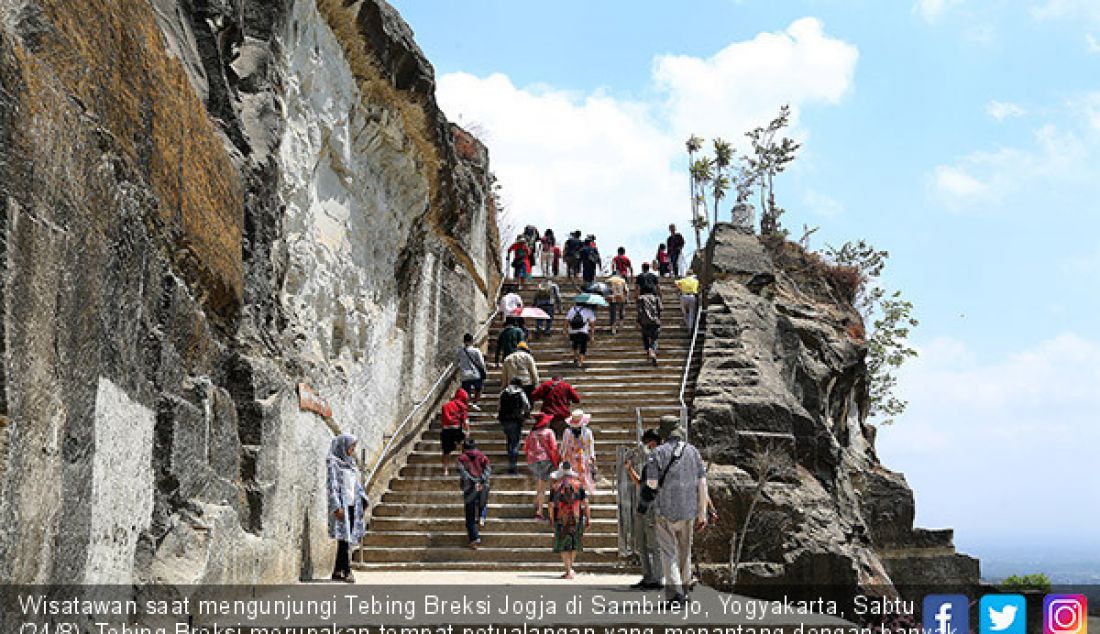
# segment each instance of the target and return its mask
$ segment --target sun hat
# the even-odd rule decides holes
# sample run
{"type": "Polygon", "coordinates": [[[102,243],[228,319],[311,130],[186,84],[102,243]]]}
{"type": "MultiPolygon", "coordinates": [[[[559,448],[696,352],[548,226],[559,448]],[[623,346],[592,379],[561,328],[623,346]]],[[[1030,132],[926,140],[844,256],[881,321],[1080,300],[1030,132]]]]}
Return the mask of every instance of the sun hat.
{"type": "Polygon", "coordinates": [[[588,424],[592,416],[587,414],[581,409],[577,409],[572,412],[570,417],[566,422],[572,427],[581,427],[588,424]]]}

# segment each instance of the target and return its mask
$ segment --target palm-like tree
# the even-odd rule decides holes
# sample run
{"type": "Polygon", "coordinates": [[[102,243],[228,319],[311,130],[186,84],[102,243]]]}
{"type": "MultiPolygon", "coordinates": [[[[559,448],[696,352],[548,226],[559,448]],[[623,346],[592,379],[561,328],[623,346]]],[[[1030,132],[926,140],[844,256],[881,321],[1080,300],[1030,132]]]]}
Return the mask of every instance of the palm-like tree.
{"type": "Polygon", "coordinates": [[[714,161],[709,157],[704,156],[694,161],[691,166],[691,175],[693,180],[696,184],[697,198],[703,206],[704,212],[706,207],[705,197],[708,185],[714,180],[714,161]]]}
{"type": "MultiPolygon", "coordinates": [[[[691,224],[695,230],[695,234],[697,245],[697,249],[701,247],[701,224],[699,220],[698,205],[697,183],[693,172],[689,169],[691,204],[691,224]]],[[[686,142],[686,148],[689,154],[689,165],[693,167],[695,163],[695,153],[702,148],[703,139],[693,134],[692,134],[686,142]]]]}
{"type": "Polygon", "coordinates": [[[731,182],[727,175],[727,171],[733,160],[734,150],[730,143],[720,138],[715,138],[713,144],[715,155],[713,166],[712,195],[714,202],[714,224],[716,225],[719,219],[719,203],[731,185],[731,182]]]}

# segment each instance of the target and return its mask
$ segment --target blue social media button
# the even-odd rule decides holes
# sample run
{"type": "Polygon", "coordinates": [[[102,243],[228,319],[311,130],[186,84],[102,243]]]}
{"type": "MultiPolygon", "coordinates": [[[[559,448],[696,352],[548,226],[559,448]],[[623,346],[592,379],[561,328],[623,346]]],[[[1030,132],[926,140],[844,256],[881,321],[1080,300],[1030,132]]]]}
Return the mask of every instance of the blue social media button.
{"type": "Polygon", "coordinates": [[[1026,602],[1024,596],[1017,594],[996,594],[983,596],[980,601],[979,608],[979,614],[980,634],[1026,634],[1026,602]]]}
{"type": "Polygon", "coordinates": [[[926,634],[969,634],[969,601],[965,595],[927,595],[924,599],[922,604],[923,630],[926,634]]]}

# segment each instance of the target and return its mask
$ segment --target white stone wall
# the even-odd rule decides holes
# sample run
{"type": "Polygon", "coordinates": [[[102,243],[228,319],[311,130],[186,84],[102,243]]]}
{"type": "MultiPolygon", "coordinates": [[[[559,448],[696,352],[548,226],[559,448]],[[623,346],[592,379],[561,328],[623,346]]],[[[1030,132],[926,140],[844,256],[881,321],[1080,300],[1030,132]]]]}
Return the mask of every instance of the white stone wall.
{"type": "Polygon", "coordinates": [[[428,205],[429,185],[401,128],[400,116],[381,108],[367,113],[361,106],[361,97],[341,47],[312,0],[297,1],[288,24],[286,46],[286,123],[280,151],[283,197],[286,203],[283,247],[288,260],[281,300],[295,330],[300,334],[294,343],[300,356],[309,366],[319,392],[332,403],[339,426],[357,432],[364,447],[373,447],[381,441],[381,430],[370,422],[396,418],[398,402],[391,390],[400,384],[406,342],[398,328],[398,291],[394,278],[397,257],[416,218],[428,205]]]}
{"type": "MultiPolygon", "coordinates": [[[[337,426],[359,435],[361,448],[369,458],[380,449],[383,435],[408,412],[409,402],[430,387],[441,369],[434,356],[440,346],[457,347],[458,341],[439,341],[444,310],[456,315],[475,305],[481,314],[487,302],[462,287],[442,288],[447,274],[437,253],[446,247],[429,231],[414,277],[418,288],[399,288],[395,275],[399,254],[413,236],[422,231],[431,194],[424,161],[404,129],[404,120],[394,105],[372,103],[366,107],[339,42],[311,0],[297,0],[288,22],[284,52],[286,65],[285,130],[279,154],[286,211],[279,249],[286,257],[286,275],[280,299],[291,322],[297,356],[306,363],[308,376],[321,394],[332,403],[337,426]],[[399,314],[402,297],[409,296],[407,317],[399,314]]],[[[468,211],[474,216],[472,243],[484,249],[488,213],[484,208],[468,211]]]]}
{"type": "Polygon", "coordinates": [[[149,527],[153,509],[153,490],[155,481],[152,469],[152,448],[155,419],[152,410],[130,399],[127,393],[102,376],[98,383],[95,405],[95,450],[94,454],[90,528],[84,584],[131,584],[135,549],[139,533],[149,527]]]}

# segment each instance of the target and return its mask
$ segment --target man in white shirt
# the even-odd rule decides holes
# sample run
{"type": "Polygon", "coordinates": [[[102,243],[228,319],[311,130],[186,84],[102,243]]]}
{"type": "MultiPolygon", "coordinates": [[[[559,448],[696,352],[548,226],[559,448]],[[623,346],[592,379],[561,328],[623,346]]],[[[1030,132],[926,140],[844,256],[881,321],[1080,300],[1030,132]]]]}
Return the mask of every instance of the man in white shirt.
{"type": "Polygon", "coordinates": [[[588,345],[595,342],[595,328],[596,318],[594,310],[588,306],[576,303],[568,312],[565,319],[565,329],[572,343],[575,366],[584,369],[588,345]]]}

